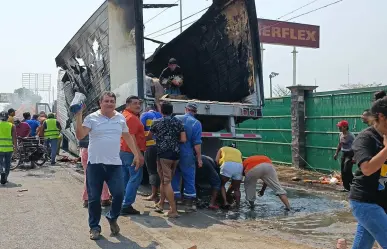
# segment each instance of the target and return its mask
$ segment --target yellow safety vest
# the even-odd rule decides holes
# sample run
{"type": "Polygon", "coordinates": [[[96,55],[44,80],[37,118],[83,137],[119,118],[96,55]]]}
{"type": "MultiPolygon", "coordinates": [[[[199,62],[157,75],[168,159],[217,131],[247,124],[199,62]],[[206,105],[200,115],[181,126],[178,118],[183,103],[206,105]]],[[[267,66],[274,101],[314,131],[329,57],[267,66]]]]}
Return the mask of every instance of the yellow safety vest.
{"type": "Polygon", "coordinates": [[[57,126],[57,120],[55,119],[48,119],[44,122],[46,122],[46,127],[44,131],[44,137],[50,139],[58,139],[60,136],[60,131],[57,126]]]}
{"type": "Polygon", "coordinates": [[[222,165],[226,162],[233,162],[242,163],[242,156],[241,152],[237,149],[230,147],[223,147],[219,150],[221,150],[221,156],[219,160],[219,164],[222,165]]]}
{"type": "Polygon", "coordinates": [[[13,143],[12,132],[13,124],[9,123],[11,122],[1,121],[0,124],[0,152],[13,152],[13,147],[14,147],[13,143]]]}

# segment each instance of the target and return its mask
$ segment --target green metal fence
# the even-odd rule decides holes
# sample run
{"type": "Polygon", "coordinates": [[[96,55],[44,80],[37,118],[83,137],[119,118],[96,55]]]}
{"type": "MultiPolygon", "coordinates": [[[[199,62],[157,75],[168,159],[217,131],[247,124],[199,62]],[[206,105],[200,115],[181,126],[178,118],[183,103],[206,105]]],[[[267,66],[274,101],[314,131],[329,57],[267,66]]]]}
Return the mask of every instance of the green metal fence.
{"type": "Polygon", "coordinates": [[[339,137],[339,131],[336,125],[340,120],[347,120],[350,126],[349,128],[352,133],[356,134],[366,127],[362,122],[360,117],[363,111],[371,106],[373,98],[373,94],[382,88],[371,88],[367,89],[362,89],[342,91],[315,93],[313,96],[306,99],[306,159],[308,166],[317,169],[330,171],[339,169],[339,162],[332,159],[337,146],[339,137]]]}
{"type": "MultiPolygon", "coordinates": [[[[249,120],[239,124],[236,129],[237,133],[256,133],[262,136],[262,140],[233,140],[241,151],[245,157],[258,154],[264,154],[272,158],[276,163],[287,164],[291,164],[292,159],[291,150],[291,127],[290,97],[284,97],[278,98],[267,99],[265,102],[265,107],[263,111],[263,118],[256,120],[249,120]]],[[[224,141],[230,141],[229,139],[224,141]]]]}
{"type": "MultiPolygon", "coordinates": [[[[306,107],[306,153],[305,160],[308,166],[315,169],[332,171],[339,169],[339,162],[332,159],[337,145],[339,132],[336,124],[341,120],[347,120],[350,125],[350,131],[356,134],[367,126],[361,122],[360,116],[365,109],[370,108],[374,93],[382,89],[387,90],[386,86],[383,87],[336,91],[314,93],[311,97],[306,98],[305,109],[306,107]]],[[[292,138],[291,133],[291,122],[290,97],[266,99],[263,114],[264,117],[258,120],[249,120],[238,125],[237,130],[238,133],[256,133],[262,136],[262,140],[233,140],[241,151],[245,157],[258,154],[264,154],[272,158],[275,163],[286,164],[291,164],[292,160],[291,142],[292,138]]]]}

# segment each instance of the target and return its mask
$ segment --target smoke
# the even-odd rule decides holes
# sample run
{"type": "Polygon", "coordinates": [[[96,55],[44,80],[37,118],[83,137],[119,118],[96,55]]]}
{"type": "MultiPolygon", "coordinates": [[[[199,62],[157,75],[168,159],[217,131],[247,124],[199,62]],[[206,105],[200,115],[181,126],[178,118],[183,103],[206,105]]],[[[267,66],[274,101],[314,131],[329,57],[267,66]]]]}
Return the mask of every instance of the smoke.
{"type": "Polygon", "coordinates": [[[36,103],[38,103],[42,100],[41,96],[36,94],[29,90],[25,88],[19,88],[14,91],[15,94],[10,98],[10,102],[5,104],[2,108],[3,111],[7,111],[11,108],[12,108],[17,111],[16,112],[16,117],[22,119],[23,117],[23,113],[26,112],[30,112],[31,114],[32,115],[36,113],[36,103]]]}

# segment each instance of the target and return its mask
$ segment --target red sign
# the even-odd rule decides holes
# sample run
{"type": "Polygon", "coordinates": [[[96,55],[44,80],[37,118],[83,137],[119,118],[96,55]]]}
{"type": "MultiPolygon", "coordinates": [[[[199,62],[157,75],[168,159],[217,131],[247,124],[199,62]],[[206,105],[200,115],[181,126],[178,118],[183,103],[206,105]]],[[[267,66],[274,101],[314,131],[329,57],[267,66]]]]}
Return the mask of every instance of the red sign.
{"type": "Polygon", "coordinates": [[[260,40],[262,43],[284,45],[300,47],[319,48],[320,38],[320,28],[319,26],[287,22],[273,20],[263,19],[258,19],[258,21],[260,40]]]}

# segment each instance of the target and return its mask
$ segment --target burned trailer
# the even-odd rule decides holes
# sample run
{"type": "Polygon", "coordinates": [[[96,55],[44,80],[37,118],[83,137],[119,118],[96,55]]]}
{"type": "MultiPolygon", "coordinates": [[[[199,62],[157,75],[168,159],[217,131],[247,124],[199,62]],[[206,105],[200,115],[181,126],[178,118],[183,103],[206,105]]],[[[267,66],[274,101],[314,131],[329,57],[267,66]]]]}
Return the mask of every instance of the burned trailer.
{"type": "Polygon", "coordinates": [[[203,16],[178,36],[154,53],[151,57],[146,60],[146,71],[159,76],[170,58],[175,58],[182,69],[184,74],[184,83],[181,90],[188,98],[206,101],[231,102],[241,102],[259,105],[258,100],[263,100],[262,70],[260,58],[258,26],[254,1],[246,0],[216,0],[210,7],[203,16]]]}
{"type": "MultiPolygon", "coordinates": [[[[144,29],[142,17],[142,0],[107,0],[100,7],[79,30],[56,58],[56,65],[61,69],[58,87],[58,119],[66,129],[65,136],[70,143],[77,144],[74,134],[73,116],[68,109],[76,91],[87,95],[86,104],[87,108],[85,115],[89,114],[92,109],[98,106],[98,101],[103,91],[112,91],[117,95],[117,109],[124,106],[126,98],[132,94],[144,99],[144,106],[154,102],[154,98],[145,95],[144,76],[146,71],[159,76],[171,57],[176,58],[183,71],[184,77],[183,92],[189,100],[167,99],[173,104],[176,115],[183,113],[187,102],[194,101],[198,106],[198,118],[203,124],[203,137],[221,137],[234,138],[238,136],[235,131],[235,124],[251,118],[258,118],[262,116],[263,96],[262,67],[260,54],[258,26],[254,0],[215,0],[204,15],[191,26],[170,42],[156,51],[152,56],[145,60],[144,55],[144,29]]],[[[239,134],[240,138],[246,138],[243,134],[239,134]]],[[[248,138],[260,138],[249,135],[248,138]]]]}

